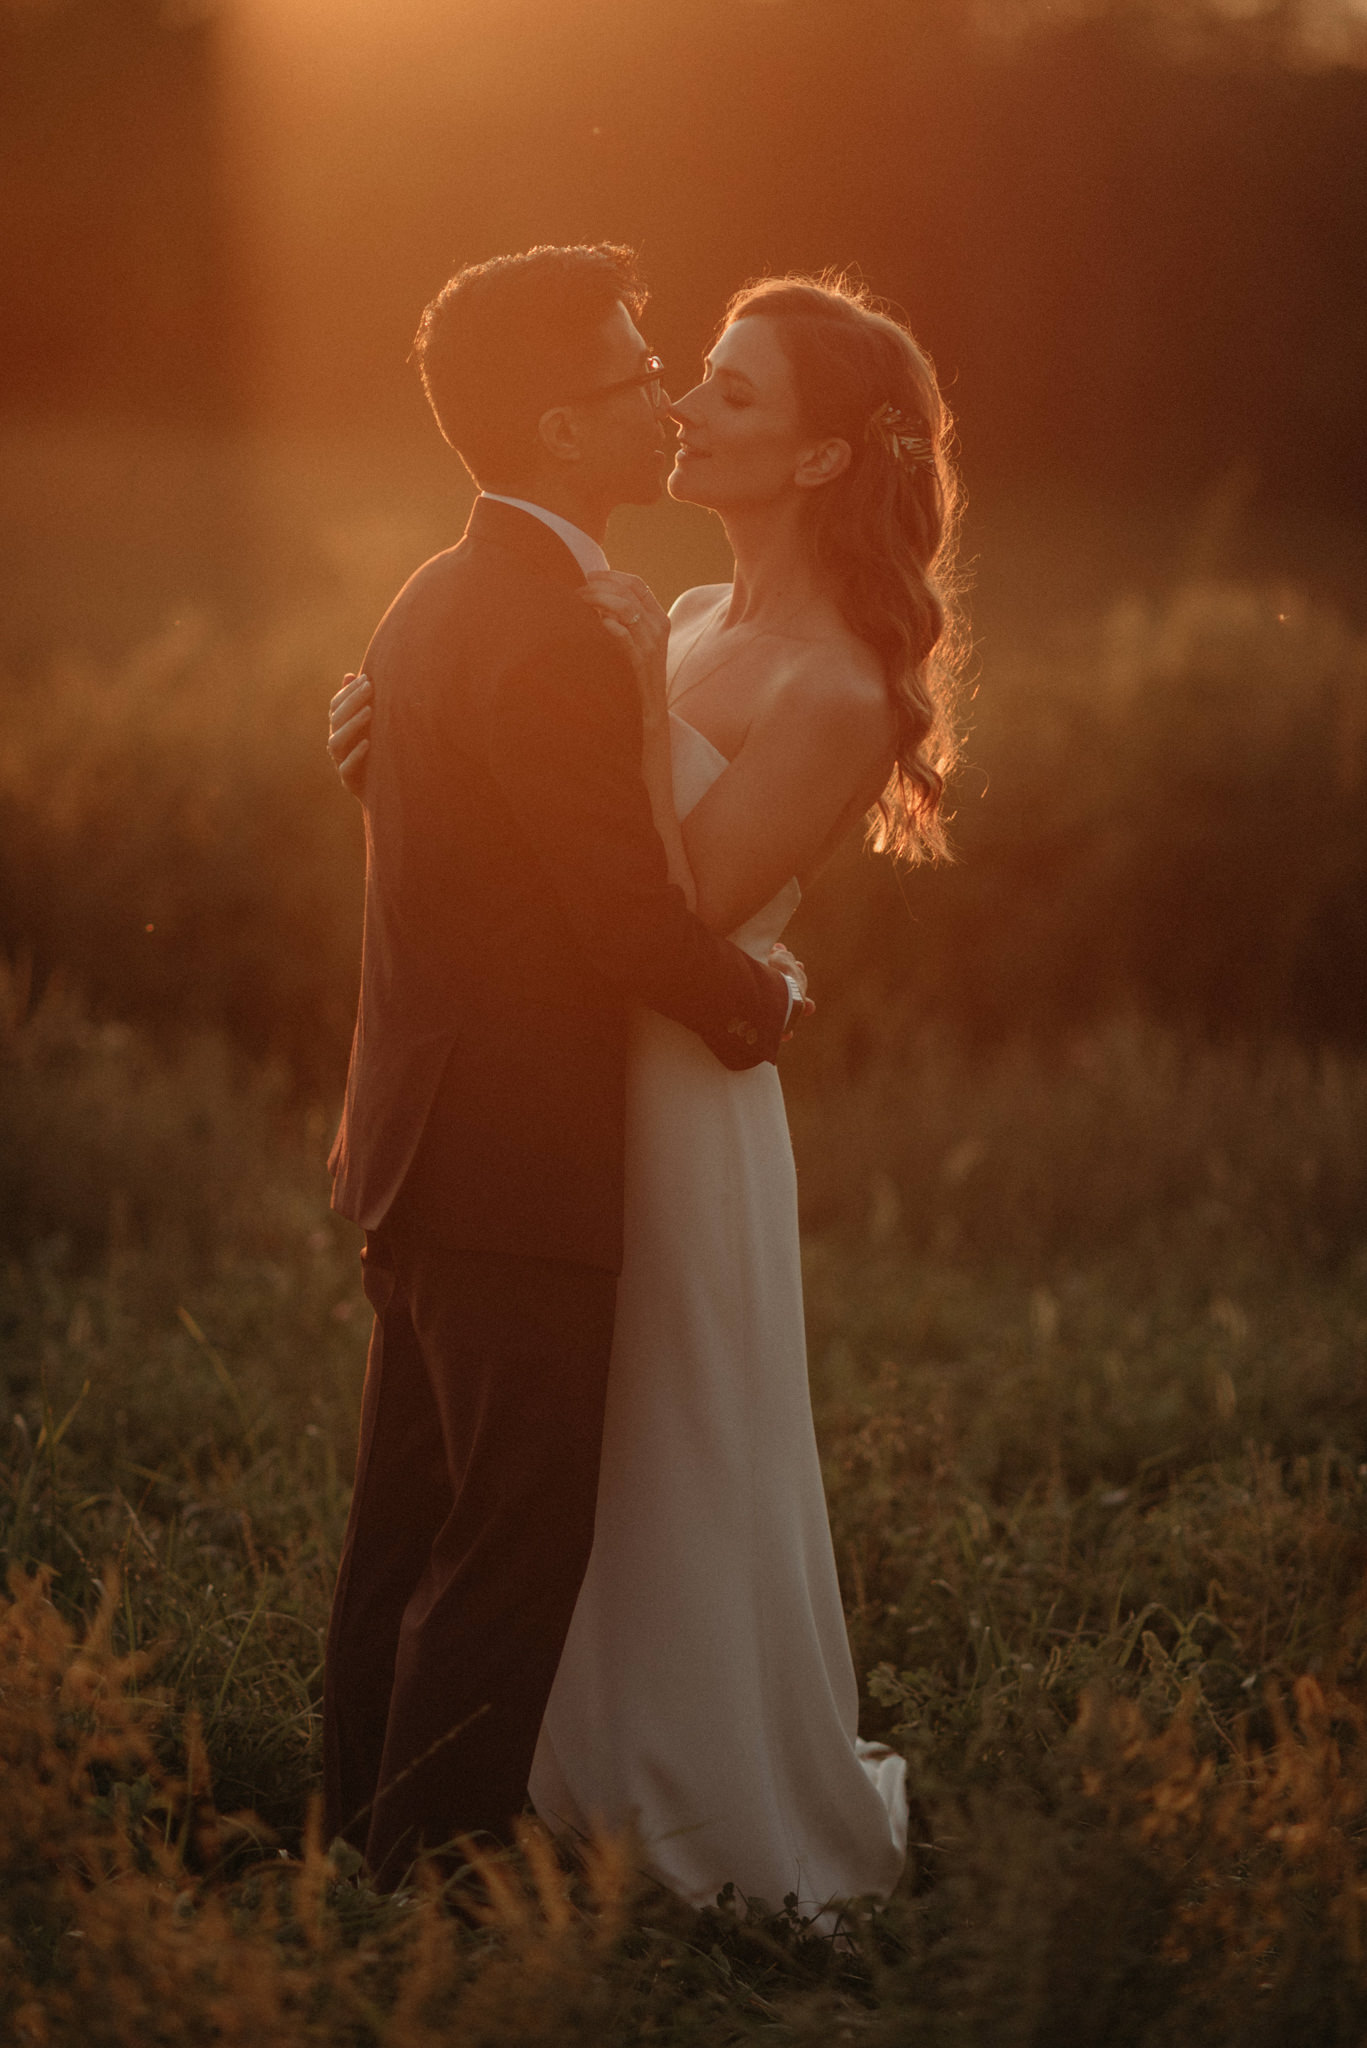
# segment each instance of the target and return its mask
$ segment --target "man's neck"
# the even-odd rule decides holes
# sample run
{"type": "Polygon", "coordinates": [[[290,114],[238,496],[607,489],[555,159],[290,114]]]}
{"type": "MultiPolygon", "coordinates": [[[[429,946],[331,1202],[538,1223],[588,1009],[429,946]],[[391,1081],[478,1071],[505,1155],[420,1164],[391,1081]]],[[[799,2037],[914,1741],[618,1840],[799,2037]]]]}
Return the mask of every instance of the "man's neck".
{"type": "Polygon", "coordinates": [[[578,528],[601,546],[604,542],[609,514],[612,508],[595,501],[588,502],[558,478],[536,478],[519,483],[490,483],[488,487],[492,494],[522,500],[555,514],[578,528]]]}

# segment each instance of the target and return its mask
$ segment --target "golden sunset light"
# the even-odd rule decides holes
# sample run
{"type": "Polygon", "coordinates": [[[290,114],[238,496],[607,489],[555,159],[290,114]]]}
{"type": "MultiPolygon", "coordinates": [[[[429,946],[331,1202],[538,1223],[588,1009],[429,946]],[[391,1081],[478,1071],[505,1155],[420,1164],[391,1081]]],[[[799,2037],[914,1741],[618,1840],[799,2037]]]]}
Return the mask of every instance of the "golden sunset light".
{"type": "Polygon", "coordinates": [[[1367,2001],[1367,1663],[1361,1619],[1367,1480],[1367,0],[0,0],[0,682],[0,2039],[19,2048],[365,2048],[969,2044],[976,2048],[1357,2048],[1367,2001]]]}

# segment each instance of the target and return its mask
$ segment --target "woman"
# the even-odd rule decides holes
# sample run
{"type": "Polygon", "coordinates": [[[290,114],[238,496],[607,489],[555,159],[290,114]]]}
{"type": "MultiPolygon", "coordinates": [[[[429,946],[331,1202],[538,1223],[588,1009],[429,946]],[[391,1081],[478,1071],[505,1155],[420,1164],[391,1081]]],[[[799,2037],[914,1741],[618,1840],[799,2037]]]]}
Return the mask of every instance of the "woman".
{"type": "MultiPolygon", "coordinates": [[[[698,1904],[727,1884],[773,1908],[793,1895],[804,1914],[826,1917],[833,1899],[890,1893],[905,1860],[906,1804],[902,1759],[856,1740],[857,1695],[836,1578],[807,1388],[793,1163],[777,1074],[771,1064],[731,1073],[684,1027],[647,1011],[635,1016],[628,1099],[625,1262],[619,1288],[593,1554],[542,1727],[530,1788],[538,1813],[558,1831],[634,1822],[655,1875],[698,1904]]],[[[634,661],[645,709],[645,775],[673,877],[707,924],[763,958],[777,942],[808,877],[852,824],[873,809],[873,844],[904,859],[941,851],[940,805],[950,759],[957,484],[948,449],[950,424],[929,364],[903,326],[845,284],[766,279],[733,299],[698,386],[667,409],[681,434],[670,493],[720,513],[736,558],[734,582],[686,592],[667,619],[639,578],[591,576],[584,594],[634,661]]],[[[364,763],[364,683],[339,693],[330,744],[351,786],[364,763]]]]}

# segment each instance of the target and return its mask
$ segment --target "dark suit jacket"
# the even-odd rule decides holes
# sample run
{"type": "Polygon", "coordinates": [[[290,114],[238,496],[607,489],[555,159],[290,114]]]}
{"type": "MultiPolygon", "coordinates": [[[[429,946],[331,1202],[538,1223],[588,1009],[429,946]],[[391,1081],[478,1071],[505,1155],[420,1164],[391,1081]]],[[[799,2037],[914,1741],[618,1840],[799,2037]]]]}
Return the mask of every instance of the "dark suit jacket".
{"type": "Polygon", "coordinates": [[[631,669],[577,593],[584,577],[561,539],[529,514],[481,498],[460,544],[421,567],[387,611],[364,658],[375,692],[366,795],[367,870],[361,989],[342,1123],[332,1155],[335,1208],[368,1228],[402,1214],[458,1248],[620,1267],[626,1015],[633,1000],[682,1021],[734,1069],[775,1057],[788,1003],[783,977],[707,931],[671,884],[641,775],[642,719],[631,669]]]}

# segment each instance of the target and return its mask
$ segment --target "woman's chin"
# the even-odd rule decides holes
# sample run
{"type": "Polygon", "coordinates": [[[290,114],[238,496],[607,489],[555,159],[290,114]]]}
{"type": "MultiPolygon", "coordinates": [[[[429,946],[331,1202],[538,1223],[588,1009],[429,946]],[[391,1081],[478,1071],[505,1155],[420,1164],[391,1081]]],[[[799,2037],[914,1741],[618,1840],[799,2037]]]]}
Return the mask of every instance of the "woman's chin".
{"type": "Polygon", "coordinates": [[[700,458],[677,458],[667,480],[666,487],[668,494],[677,501],[694,503],[706,507],[712,503],[703,481],[699,476],[700,458]]]}

